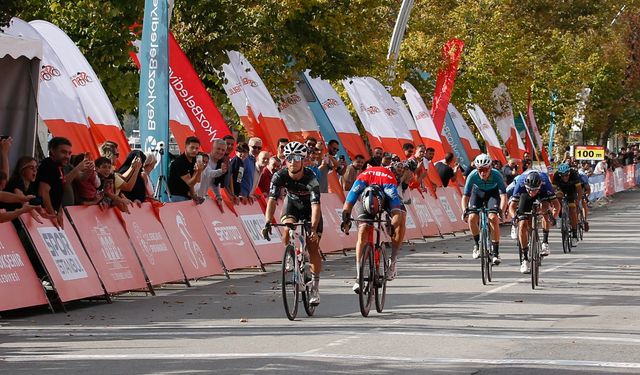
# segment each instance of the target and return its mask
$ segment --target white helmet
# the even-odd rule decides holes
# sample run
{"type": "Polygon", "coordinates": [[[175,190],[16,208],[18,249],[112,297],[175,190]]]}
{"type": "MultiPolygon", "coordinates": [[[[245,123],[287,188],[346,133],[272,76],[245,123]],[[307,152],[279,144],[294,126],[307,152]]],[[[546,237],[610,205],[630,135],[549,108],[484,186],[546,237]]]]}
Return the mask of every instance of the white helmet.
{"type": "Polygon", "coordinates": [[[474,159],[474,164],[476,168],[481,168],[489,166],[492,164],[492,160],[490,156],[486,154],[480,154],[474,159]]]}
{"type": "Polygon", "coordinates": [[[307,157],[307,147],[303,144],[299,142],[295,141],[292,141],[285,145],[283,152],[284,156],[287,157],[291,155],[298,156],[305,158],[307,157]]]}

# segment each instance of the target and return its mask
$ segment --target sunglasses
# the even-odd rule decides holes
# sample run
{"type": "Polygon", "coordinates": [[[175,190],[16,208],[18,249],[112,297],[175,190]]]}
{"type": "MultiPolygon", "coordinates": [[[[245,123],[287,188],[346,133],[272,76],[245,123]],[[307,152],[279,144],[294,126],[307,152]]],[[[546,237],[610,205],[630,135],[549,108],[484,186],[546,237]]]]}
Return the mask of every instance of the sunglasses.
{"type": "Polygon", "coordinates": [[[307,143],[307,146],[310,147],[316,147],[317,144],[316,143],[312,143],[311,142],[307,143]]]}
{"type": "Polygon", "coordinates": [[[534,188],[530,188],[526,187],[527,192],[532,193],[538,192],[540,189],[540,187],[534,188]]]}
{"type": "Polygon", "coordinates": [[[478,168],[478,171],[481,172],[486,172],[490,170],[492,168],[488,167],[484,167],[482,168],[478,168]]]}
{"type": "Polygon", "coordinates": [[[250,147],[253,149],[262,149],[262,146],[258,146],[255,145],[250,147]]]}
{"type": "Polygon", "coordinates": [[[303,156],[299,155],[290,155],[286,157],[286,160],[289,162],[294,162],[301,161],[305,158],[303,156]]]}

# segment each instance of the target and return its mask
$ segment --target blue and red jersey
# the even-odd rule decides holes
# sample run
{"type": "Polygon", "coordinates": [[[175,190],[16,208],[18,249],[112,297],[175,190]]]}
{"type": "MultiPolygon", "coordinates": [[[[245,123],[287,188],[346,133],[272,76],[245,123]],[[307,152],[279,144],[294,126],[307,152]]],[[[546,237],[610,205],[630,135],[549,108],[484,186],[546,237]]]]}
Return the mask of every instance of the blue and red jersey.
{"type": "Polygon", "coordinates": [[[369,167],[358,175],[356,180],[347,195],[346,202],[351,204],[355,204],[360,195],[367,186],[376,185],[381,187],[391,209],[401,207],[402,203],[397,188],[398,184],[395,176],[387,167],[369,167]]]}

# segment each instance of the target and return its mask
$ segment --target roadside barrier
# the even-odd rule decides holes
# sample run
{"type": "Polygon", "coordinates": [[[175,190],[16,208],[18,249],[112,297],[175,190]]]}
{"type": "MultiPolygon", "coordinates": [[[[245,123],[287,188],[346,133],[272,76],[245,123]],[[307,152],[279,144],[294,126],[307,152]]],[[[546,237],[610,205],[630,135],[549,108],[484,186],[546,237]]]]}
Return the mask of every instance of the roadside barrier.
{"type": "Polygon", "coordinates": [[[0,223],[0,233],[2,233],[0,240],[0,311],[3,311],[39,305],[44,305],[48,303],[43,287],[35,272],[27,254],[13,225],[10,221],[6,223],[0,223]]]}
{"type": "MultiPolygon", "coordinates": [[[[58,299],[62,302],[94,297],[102,297],[127,291],[146,290],[153,292],[152,286],[174,282],[188,283],[188,280],[217,275],[226,275],[227,271],[242,269],[263,270],[263,264],[281,262],[283,247],[281,232],[277,228],[273,229],[272,241],[265,241],[260,234],[264,224],[264,211],[258,202],[233,206],[227,201],[223,212],[214,200],[207,200],[199,206],[192,201],[160,205],[147,202],[130,208],[130,213],[123,213],[116,209],[102,210],[97,206],[78,206],[66,208],[68,217],[64,230],[57,230],[48,219],[39,225],[28,213],[19,218],[27,234],[21,239],[11,223],[0,224],[0,230],[3,234],[0,240],[0,311],[47,304],[47,295],[31,263],[35,256],[43,266],[58,299]],[[35,251],[34,257],[28,258],[29,248],[35,251]]],[[[406,193],[407,225],[405,240],[418,239],[465,231],[468,225],[461,220],[460,193],[453,187],[440,187],[432,194],[413,190],[406,193]]],[[[339,230],[343,200],[337,193],[322,194],[323,234],[320,245],[325,254],[354,248],[357,240],[357,226],[353,225],[348,236],[339,230]]],[[[589,200],[594,201],[613,194],[618,191],[635,187],[640,178],[639,167],[628,166],[606,174],[590,177],[591,193],[589,200]]],[[[280,203],[276,215],[279,219],[282,208],[280,203]]]]}

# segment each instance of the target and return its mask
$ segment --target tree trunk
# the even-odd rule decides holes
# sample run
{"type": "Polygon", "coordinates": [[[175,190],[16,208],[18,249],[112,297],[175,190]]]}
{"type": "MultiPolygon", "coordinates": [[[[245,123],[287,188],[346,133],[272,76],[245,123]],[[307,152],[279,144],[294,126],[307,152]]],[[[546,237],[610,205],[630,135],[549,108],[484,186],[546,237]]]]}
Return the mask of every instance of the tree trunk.
{"type": "Polygon", "coordinates": [[[598,145],[601,145],[606,147],[607,143],[607,141],[615,125],[617,117],[611,114],[607,117],[607,124],[605,128],[600,132],[598,139],[598,145]]]}

